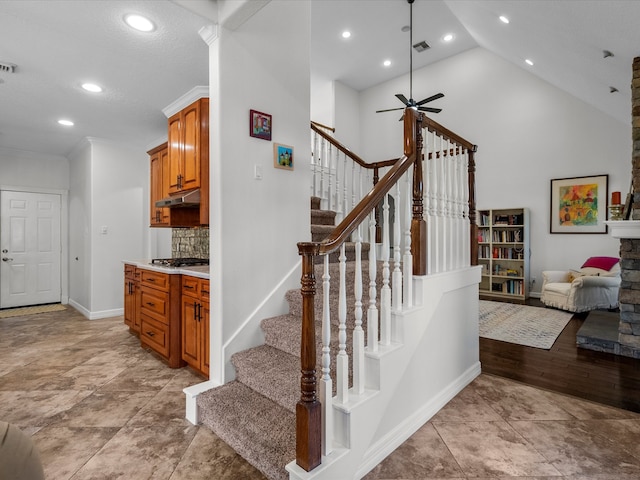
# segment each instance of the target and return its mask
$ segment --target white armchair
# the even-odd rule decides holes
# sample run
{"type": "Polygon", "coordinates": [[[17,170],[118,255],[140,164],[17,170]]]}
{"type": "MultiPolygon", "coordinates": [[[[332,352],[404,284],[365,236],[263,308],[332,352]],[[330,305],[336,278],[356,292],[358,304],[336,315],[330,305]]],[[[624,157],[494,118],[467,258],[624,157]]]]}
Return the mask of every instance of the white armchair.
{"type": "Polygon", "coordinates": [[[545,305],[572,312],[582,312],[597,309],[609,309],[618,307],[618,296],[621,280],[619,259],[611,257],[590,257],[579,270],[559,271],[543,271],[543,280],[541,300],[545,305]]]}

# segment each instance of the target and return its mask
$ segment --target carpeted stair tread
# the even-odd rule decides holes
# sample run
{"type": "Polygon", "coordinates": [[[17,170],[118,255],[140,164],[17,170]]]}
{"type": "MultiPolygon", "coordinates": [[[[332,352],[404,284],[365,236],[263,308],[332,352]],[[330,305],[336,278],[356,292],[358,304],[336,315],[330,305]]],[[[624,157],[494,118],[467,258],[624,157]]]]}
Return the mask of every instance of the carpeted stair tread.
{"type": "Polygon", "coordinates": [[[201,421],[244,458],[271,480],[285,480],[289,478],[284,466],[296,458],[295,442],[295,431],[296,425],[295,414],[265,397],[238,381],[234,381],[201,394],[196,398],[201,421]]]}
{"type": "Polygon", "coordinates": [[[326,210],[312,209],[310,215],[310,225],[335,225],[335,219],[337,212],[333,211],[326,210]]]}
{"type": "Polygon", "coordinates": [[[268,345],[264,345],[233,354],[231,360],[236,369],[236,379],[266,397],[295,413],[295,406],[300,397],[300,358],[268,345]]]}

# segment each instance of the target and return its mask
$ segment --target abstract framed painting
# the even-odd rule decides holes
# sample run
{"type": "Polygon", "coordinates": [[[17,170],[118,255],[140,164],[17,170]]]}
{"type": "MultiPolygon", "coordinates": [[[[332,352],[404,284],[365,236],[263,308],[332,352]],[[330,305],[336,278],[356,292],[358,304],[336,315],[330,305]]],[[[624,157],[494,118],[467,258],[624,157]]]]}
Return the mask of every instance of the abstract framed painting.
{"type": "Polygon", "coordinates": [[[606,224],[608,204],[608,175],[577,177],[551,180],[550,213],[550,233],[587,234],[607,234],[607,228],[606,224]]]}

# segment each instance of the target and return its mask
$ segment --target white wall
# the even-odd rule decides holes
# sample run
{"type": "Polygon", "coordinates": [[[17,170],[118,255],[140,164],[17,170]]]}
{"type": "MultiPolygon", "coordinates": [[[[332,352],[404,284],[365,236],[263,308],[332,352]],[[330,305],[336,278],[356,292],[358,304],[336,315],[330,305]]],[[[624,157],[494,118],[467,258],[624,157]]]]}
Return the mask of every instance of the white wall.
{"type": "MultiPolygon", "coordinates": [[[[210,49],[211,79],[210,91],[211,117],[211,246],[212,282],[211,357],[212,380],[221,381],[234,375],[224,345],[230,352],[262,342],[258,325],[261,318],[253,311],[269,298],[278,284],[300,262],[295,242],[310,239],[309,172],[310,153],[309,58],[310,32],[310,5],[308,1],[273,0],[234,31],[221,27],[210,49]],[[272,142],[249,137],[247,130],[250,108],[273,115],[272,142]],[[294,171],[273,168],[273,146],[275,142],[294,146],[294,171]],[[254,179],[254,166],[262,168],[262,180],[254,179]],[[237,334],[246,321],[250,326],[243,333],[237,334]]],[[[273,315],[285,311],[284,296],[273,295],[275,303],[273,315]]],[[[290,287],[299,286],[300,274],[295,272],[290,287]]]]}
{"type": "Polygon", "coordinates": [[[69,188],[69,161],[64,157],[10,149],[0,148],[0,184],[14,186],[65,190],[69,188]]]}
{"type": "Polygon", "coordinates": [[[118,310],[123,308],[122,280],[123,276],[122,259],[140,259],[146,257],[145,247],[149,242],[149,159],[145,152],[141,149],[98,139],[91,139],[92,146],[91,213],[90,228],[92,285],[91,290],[91,310],[93,318],[121,314],[118,310]],[[106,226],[106,233],[102,233],[102,228],[106,226]]]}
{"type": "Polygon", "coordinates": [[[310,119],[326,126],[333,127],[335,122],[334,106],[335,102],[334,87],[334,82],[328,79],[315,75],[310,78],[310,119]]]}
{"type": "Polygon", "coordinates": [[[89,318],[100,318],[122,314],[123,304],[122,282],[123,274],[122,259],[141,259],[149,256],[146,247],[149,243],[149,214],[148,201],[149,167],[148,157],[142,149],[118,144],[104,140],[92,138],[83,140],[70,156],[71,173],[70,178],[70,303],[89,318]],[[102,227],[106,227],[106,234],[102,234],[102,227]]]}
{"type": "MultiPolygon", "coordinates": [[[[476,157],[477,204],[479,208],[527,207],[531,212],[531,276],[538,278],[532,289],[539,292],[542,280],[540,271],[548,269],[579,268],[586,258],[593,255],[619,255],[619,242],[606,235],[549,234],[550,179],[603,174],[609,174],[609,191],[622,191],[624,197],[629,188],[631,165],[631,126],[620,122],[547,83],[525,70],[511,64],[481,48],[477,48],[414,72],[414,98],[420,99],[441,91],[447,96],[431,105],[444,108],[442,112],[431,116],[438,122],[478,146],[476,157]]],[[[409,78],[405,76],[361,92],[360,114],[361,118],[362,154],[368,161],[381,160],[400,155],[402,151],[402,124],[394,113],[373,113],[391,102],[396,93],[407,91],[409,78]]]]}
{"type": "Polygon", "coordinates": [[[82,140],[74,149],[69,158],[70,169],[69,184],[70,189],[69,198],[69,303],[86,315],[91,309],[91,287],[92,283],[91,268],[91,244],[90,237],[91,215],[91,144],[86,140],[82,140]]]}
{"type": "Polygon", "coordinates": [[[335,136],[341,143],[355,153],[359,155],[361,151],[360,142],[360,119],[358,114],[359,98],[358,92],[340,82],[334,82],[335,104],[335,121],[333,125],[336,129],[335,136]]]}

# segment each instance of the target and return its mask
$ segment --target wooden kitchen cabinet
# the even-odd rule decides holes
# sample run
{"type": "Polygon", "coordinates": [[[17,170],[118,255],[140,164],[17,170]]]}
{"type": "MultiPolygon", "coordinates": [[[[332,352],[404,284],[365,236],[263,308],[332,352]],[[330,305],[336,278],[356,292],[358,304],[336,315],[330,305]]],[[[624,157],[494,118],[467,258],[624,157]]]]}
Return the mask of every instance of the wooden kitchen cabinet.
{"type": "Polygon", "coordinates": [[[183,275],[182,280],[182,359],[193,368],[206,376],[209,374],[209,280],[183,275]]]}
{"type": "Polygon", "coordinates": [[[197,207],[187,207],[175,209],[167,207],[156,207],[156,201],[169,197],[169,160],[168,145],[166,142],[147,152],[150,158],[150,227],[191,227],[200,225],[200,209],[197,207]]]}
{"type": "Polygon", "coordinates": [[[140,330],[140,314],[139,316],[141,295],[140,286],[140,271],[135,265],[125,264],[124,269],[124,321],[129,327],[132,332],[139,334],[140,330]]]}
{"type": "Polygon", "coordinates": [[[209,98],[201,98],[172,116],[168,119],[168,162],[167,177],[168,193],[173,194],[200,188],[201,201],[199,211],[199,221],[201,225],[209,225],[209,98]]]}
{"type": "Polygon", "coordinates": [[[140,340],[142,345],[151,348],[166,359],[171,368],[178,368],[184,366],[181,356],[180,295],[181,275],[167,274],[150,270],[140,269],[141,273],[140,278],[140,340]]]}

